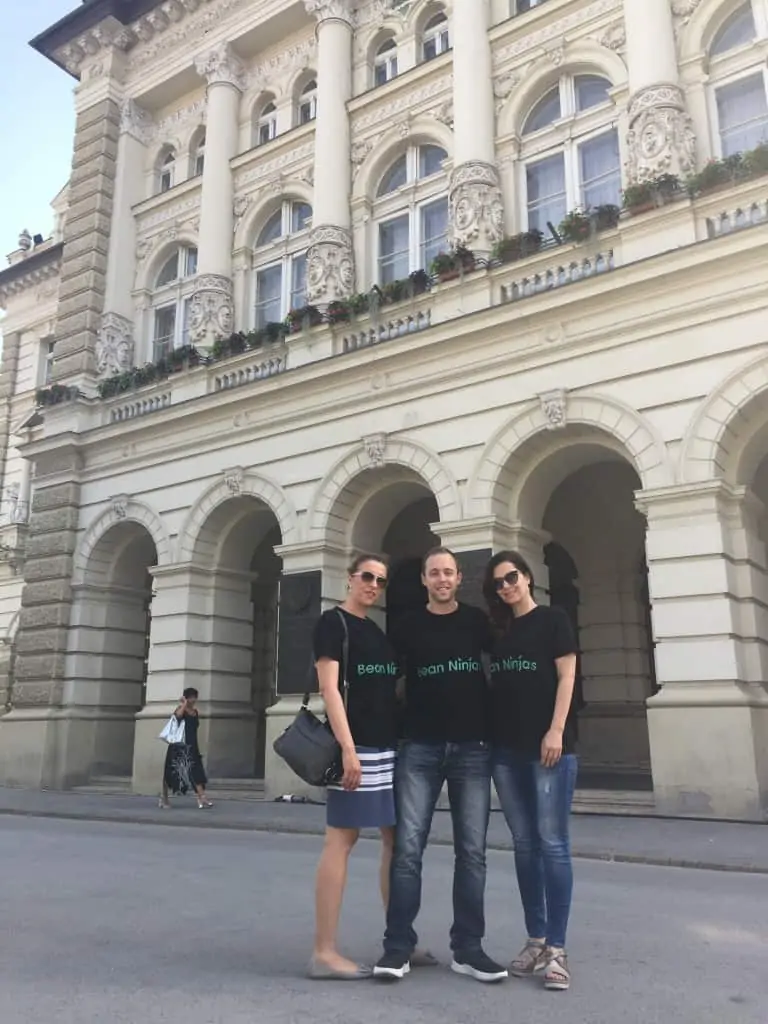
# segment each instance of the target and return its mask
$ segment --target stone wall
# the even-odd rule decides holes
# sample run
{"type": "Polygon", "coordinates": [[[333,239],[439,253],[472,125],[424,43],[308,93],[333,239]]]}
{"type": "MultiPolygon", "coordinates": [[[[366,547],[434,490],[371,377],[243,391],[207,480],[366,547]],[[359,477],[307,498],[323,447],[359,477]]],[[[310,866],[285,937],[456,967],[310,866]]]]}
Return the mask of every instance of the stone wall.
{"type": "Polygon", "coordinates": [[[119,107],[112,99],[105,99],[77,115],[68,210],[64,238],[53,370],[53,380],[61,382],[95,371],[95,350],[104,302],[108,248],[113,199],[119,129],[119,107]]]}
{"type": "Polygon", "coordinates": [[[3,338],[2,353],[2,363],[0,367],[0,496],[4,495],[8,449],[8,444],[10,432],[11,403],[14,392],[17,373],[20,347],[20,335],[16,333],[10,333],[3,338]]]}

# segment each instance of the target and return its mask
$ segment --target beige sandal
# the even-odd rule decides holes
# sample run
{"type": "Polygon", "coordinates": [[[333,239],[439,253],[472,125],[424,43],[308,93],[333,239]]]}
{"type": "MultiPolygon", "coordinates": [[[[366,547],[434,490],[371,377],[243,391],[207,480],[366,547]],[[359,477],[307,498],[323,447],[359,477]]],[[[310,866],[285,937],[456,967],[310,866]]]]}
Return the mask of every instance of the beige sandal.
{"type": "Polygon", "coordinates": [[[516,958],[512,960],[509,970],[512,975],[519,978],[532,976],[545,967],[545,943],[541,940],[528,939],[525,945],[516,958]]]}
{"type": "Polygon", "coordinates": [[[571,979],[565,950],[561,948],[547,947],[545,954],[545,960],[546,966],[544,974],[544,987],[549,990],[564,991],[569,988],[571,979]]]}

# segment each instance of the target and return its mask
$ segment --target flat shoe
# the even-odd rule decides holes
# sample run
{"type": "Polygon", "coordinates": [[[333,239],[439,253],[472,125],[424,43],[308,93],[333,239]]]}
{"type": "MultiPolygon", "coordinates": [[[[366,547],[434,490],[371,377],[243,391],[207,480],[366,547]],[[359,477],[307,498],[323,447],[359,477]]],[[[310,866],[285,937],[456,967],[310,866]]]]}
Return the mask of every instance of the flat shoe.
{"type": "Polygon", "coordinates": [[[323,980],[354,981],[368,979],[372,978],[372,969],[363,965],[357,965],[357,969],[353,972],[335,970],[327,965],[313,958],[310,962],[307,973],[308,977],[313,980],[323,980]]]}

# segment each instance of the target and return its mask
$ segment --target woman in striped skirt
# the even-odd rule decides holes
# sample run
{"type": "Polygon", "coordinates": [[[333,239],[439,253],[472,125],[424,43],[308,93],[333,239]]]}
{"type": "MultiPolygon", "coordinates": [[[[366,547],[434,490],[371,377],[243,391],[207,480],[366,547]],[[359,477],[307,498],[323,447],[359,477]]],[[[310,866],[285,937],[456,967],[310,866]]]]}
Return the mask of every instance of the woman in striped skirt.
{"type": "Polygon", "coordinates": [[[371,977],[371,970],[341,955],[336,949],[336,940],[349,856],[362,828],[380,828],[382,840],[380,883],[385,906],[388,902],[389,872],[393,843],[395,816],[393,781],[397,728],[396,684],[398,671],[393,650],[381,629],[367,615],[387,586],[388,564],[379,555],[360,555],[350,565],[347,598],[340,607],[323,613],[315,629],[314,648],[319,684],[330,724],[342,750],[343,776],[340,783],[327,789],[327,822],[325,842],[317,874],[315,944],[308,972],[315,979],[356,980],[371,977]],[[345,668],[348,687],[345,705],[342,682],[345,668]],[[345,638],[348,644],[348,659],[344,666],[345,638]]]}

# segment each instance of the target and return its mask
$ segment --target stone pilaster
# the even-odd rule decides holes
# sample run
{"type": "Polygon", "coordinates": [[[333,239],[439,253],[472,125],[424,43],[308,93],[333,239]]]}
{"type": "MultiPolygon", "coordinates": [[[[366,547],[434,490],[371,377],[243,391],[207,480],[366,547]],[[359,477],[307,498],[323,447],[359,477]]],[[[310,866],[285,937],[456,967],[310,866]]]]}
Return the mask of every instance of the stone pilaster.
{"type": "Polygon", "coordinates": [[[454,119],[454,165],[449,188],[451,231],[454,245],[466,246],[480,256],[487,256],[504,234],[504,216],[500,177],[495,161],[495,114],[491,54],[488,32],[489,20],[489,0],[455,0],[453,10],[453,97],[454,119]]]}
{"type": "Polygon", "coordinates": [[[684,91],[680,88],[672,10],[669,0],[650,0],[639,5],[633,0],[624,0],[630,90],[627,176],[630,183],[651,180],[663,174],[671,174],[684,177],[696,170],[696,141],[692,121],[687,112],[684,91]]]}
{"type": "MultiPolygon", "coordinates": [[[[0,366],[0,500],[6,502],[6,471],[8,456],[8,444],[10,433],[11,404],[14,393],[18,366],[20,346],[20,335],[16,333],[9,333],[3,338],[2,355],[2,362],[0,366]]],[[[4,506],[1,511],[5,511],[4,506]]]]}
{"type": "Polygon", "coordinates": [[[232,276],[232,252],[234,225],[234,189],[230,161],[237,154],[239,103],[244,81],[242,64],[227,44],[220,44],[200,56],[196,62],[197,72],[207,80],[206,153],[202,179],[198,268],[198,276],[190,312],[190,332],[192,340],[199,346],[210,347],[217,338],[230,334],[234,328],[234,310],[232,276]]]}
{"type": "Polygon", "coordinates": [[[350,201],[351,185],[351,145],[347,104],[352,95],[352,17],[350,0],[305,0],[306,9],[317,17],[318,57],[318,92],[315,140],[313,224],[307,258],[307,299],[311,304],[324,304],[347,296],[354,291],[354,259],[352,242],[350,201]]]}
{"type": "Polygon", "coordinates": [[[68,210],[64,236],[53,370],[53,378],[55,382],[76,381],[95,373],[98,336],[104,304],[107,265],[115,183],[120,117],[119,107],[113,98],[106,98],[77,113],[68,210]]]}

